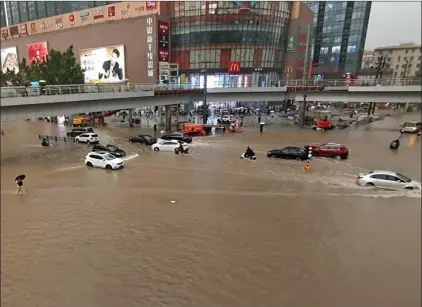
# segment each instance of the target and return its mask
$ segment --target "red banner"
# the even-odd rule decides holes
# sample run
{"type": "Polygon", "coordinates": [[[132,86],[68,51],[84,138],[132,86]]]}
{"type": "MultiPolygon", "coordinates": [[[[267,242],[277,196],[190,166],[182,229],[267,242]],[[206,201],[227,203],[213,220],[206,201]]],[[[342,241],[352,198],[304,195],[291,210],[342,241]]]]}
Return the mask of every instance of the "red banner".
{"type": "Polygon", "coordinates": [[[46,56],[48,55],[48,51],[47,42],[41,42],[37,43],[29,44],[27,45],[28,55],[28,60],[30,64],[34,61],[45,61],[46,56]]]}
{"type": "Polygon", "coordinates": [[[241,63],[239,62],[229,62],[228,71],[230,73],[239,73],[241,68],[241,63]]]}
{"type": "Polygon", "coordinates": [[[168,35],[169,33],[169,23],[161,21],[158,22],[159,26],[158,33],[162,35],[168,35]]]}
{"type": "Polygon", "coordinates": [[[163,48],[165,49],[160,49],[159,52],[159,61],[162,62],[169,62],[169,52],[167,48],[163,48]]]}

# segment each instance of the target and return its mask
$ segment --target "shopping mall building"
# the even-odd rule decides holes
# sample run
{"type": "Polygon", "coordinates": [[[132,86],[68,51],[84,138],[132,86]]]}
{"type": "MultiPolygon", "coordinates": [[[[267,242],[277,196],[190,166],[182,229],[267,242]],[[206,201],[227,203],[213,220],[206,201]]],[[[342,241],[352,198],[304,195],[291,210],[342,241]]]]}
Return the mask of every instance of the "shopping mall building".
{"type": "Polygon", "coordinates": [[[80,2],[24,2],[6,1],[1,12],[1,63],[3,72],[17,66],[16,61],[25,58],[30,62],[37,58],[42,59],[50,49],[66,50],[72,44],[78,61],[85,70],[85,82],[101,79],[101,82],[116,82],[128,80],[133,83],[154,83],[158,81],[168,80],[172,82],[204,84],[206,78],[208,87],[215,87],[229,84],[240,87],[252,84],[266,85],[281,80],[307,77],[312,74],[313,28],[313,11],[303,2],[214,1],[144,2],[106,2],[102,1],[80,2]],[[111,59],[118,63],[111,68],[111,59]]]}

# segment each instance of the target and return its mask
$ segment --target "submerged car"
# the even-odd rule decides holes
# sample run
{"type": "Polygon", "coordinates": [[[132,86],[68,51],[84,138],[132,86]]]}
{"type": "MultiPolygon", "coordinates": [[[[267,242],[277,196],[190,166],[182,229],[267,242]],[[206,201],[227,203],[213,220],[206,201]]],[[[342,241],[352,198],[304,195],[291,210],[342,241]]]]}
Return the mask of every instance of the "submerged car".
{"type": "Polygon", "coordinates": [[[166,140],[174,140],[181,141],[187,143],[191,143],[192,141],[192,137],[185,134],[186,133],[176,132],[172,132],[174,133],[167,134],[162,136],[161,139],[166,140]]]}
{"type": "Polygon", "coordinates": [[[357,178],[357,184],[360,186],[376,187],[379,188],[397,190],[421,190],[421,183],[413,180],[399,173],[390,171],[380,170],[379,170],[360,173],[357,178]]]}
{"type": "Polygon", "coordinates": [[[349,154],[349,151],[344,145],[335,143],[326,143],[324,144],[314,144],[306,145],[305,148],[306,151],[309,151],[309,147],[312,147],[312,155],[316,157],[324,157],[335,158],[339,160],[342,159],[347,159],[349,154]]]}
{"type": "Polygon", "coordinates": [[[114,145],[110,144],[105,145],[101,145],[97,144],[99,145],[94,145],[92,151],[95,152],[99,151],[106,152],[110,153],[116,157],[124,157],[126,156],[126,152],[114,145]]]}
{"type": "Polygon", "coordinates": [[[267,152],[267,157],[274,158],[290,159],[299,160],[305,160],[308,158],[308,154],[303,148],[297,147],[284,147],[286,148],[278,149],[274,149],[267,152]]]}
{"type": "Polygon", "coordinates": [[[157,139],[156,138],[149,135],[136,135],[138,136],[130,137],[128,142],[137,143],[148,145],[152,145],[156,143],[157,141],[157,139]]]}

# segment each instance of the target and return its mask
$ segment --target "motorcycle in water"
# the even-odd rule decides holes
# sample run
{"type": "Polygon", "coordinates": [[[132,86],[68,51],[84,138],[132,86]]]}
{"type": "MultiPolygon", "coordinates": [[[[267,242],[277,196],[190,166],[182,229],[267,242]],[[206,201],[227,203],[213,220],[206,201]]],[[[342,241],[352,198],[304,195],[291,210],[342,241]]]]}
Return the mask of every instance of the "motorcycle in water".
{"type": "Polygon", "coordinates": [[[397,150],[399,148],[400,144],[400,143],[399,139],[397,139],[393,141],[390,144],[390,149],[395,150],[397,150]]]}
{"type": "Polygon", "coordinates": [[[246,160],[256,160],[256,158],[255,154],[251,155],[247,155],[244,153],[239,157],[246,160]]]}
{"type": "Polygon", "coordinates": [[[41,146],[45,147],[49,147],[50,145],[49,140],[45,138],[43,138],[41,144],[41,146]]]}
{"type": "Polygon", "coordinates": [[[180,153],[184,154],[188,154],[189,149],[188,151],[188,149],[183,149],[183,152],[180,148],[176,148],[174,151],[176,155],[179,155],[180,153]]]}

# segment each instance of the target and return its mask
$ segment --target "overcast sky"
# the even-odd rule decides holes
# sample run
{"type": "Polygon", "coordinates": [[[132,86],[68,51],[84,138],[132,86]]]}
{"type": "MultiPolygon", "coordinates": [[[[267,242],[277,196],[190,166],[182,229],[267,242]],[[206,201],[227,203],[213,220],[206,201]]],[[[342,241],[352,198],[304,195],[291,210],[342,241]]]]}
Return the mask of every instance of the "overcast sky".
{"type": "Polygon", "coordinates": [[[372,2],[372,5],[365,47],[365,50],[371,50],[376,48],[410,42],[421,43],[421,2],[403,2],[372,2]]]}

